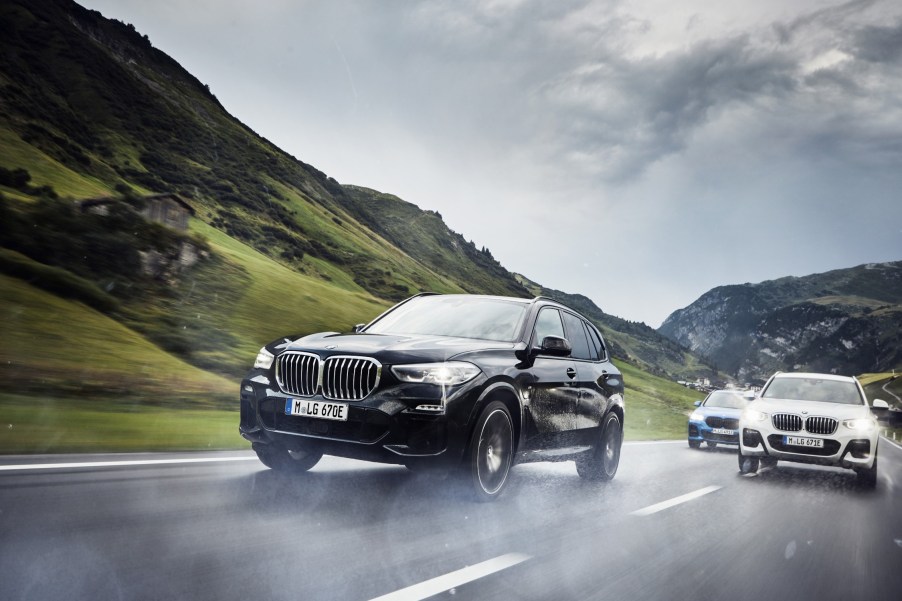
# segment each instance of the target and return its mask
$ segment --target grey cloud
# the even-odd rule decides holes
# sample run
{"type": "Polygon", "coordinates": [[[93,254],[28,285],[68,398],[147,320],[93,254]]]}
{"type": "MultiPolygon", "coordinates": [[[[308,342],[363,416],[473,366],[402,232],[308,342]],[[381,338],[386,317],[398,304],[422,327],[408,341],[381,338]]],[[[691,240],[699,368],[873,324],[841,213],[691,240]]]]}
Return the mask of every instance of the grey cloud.
{"type": "Polygon", "coordinates": [[[893,26],[866,26],[855,32],[850,49],[858,59],[876,63],[902,62],[902,19],[893,26]]]}

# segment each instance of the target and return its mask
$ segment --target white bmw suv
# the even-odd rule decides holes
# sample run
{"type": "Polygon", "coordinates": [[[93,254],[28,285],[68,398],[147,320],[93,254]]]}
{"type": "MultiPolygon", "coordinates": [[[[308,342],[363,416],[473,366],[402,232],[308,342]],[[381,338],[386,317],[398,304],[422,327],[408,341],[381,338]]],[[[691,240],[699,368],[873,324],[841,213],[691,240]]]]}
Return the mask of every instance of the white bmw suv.
{"type": "MultiPolygon", "coordinates": [[[[853,377],[811,373],[778,373],[769,379],[759,395],[741,414],[739,422],[740,440],[738,460],[741,473],[756,473],[760,464],[774,466],[778,460],[855,469],[860,484],[870,488],[876,485],[878,428],[860,383],[853,377]]],[[[888,407],[885,401],[877,399],[873,403],[873,408],[888,407]]]]}

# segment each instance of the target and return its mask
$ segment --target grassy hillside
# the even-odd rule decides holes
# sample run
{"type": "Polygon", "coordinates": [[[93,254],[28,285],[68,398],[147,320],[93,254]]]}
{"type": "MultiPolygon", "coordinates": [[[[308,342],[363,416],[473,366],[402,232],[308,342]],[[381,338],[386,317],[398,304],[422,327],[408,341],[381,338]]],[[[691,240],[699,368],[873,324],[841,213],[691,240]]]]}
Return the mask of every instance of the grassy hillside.
{"type": "MultiPolygon", "coordinates": [[[[16,387],[0,397],[0,423],[8,424],[0,451],[109,450],[246,446],[234,435],[236,383],[261,345],[281,335],[344,330],[371,319],[396,300],[423,290],[529,296],[531,290],[483,250],[447,228],[440,216],[390,195],[340,183],[271,144],[224,110],[209,89],[132,27],[66,0],[0,2],[0,201],[0,373],[16,387]],[[187,199],[195,211],[190,232],[178,232],[140,217],[145,194],[174,192],[187,199]],[[107,215],[82,212],[74,201],[99,196],[116,198],[107,215]],[[182,262],[187,250],[197,262],[182,262]]],[[[629,437],[672,436],[681,431],[687,391],[626,365],[629,437]]],[[[584,299],[619,354],[651,370],[666,371],[697,367],[697,360],[659,344],[631,324],[606,315],[584,299]]]]}

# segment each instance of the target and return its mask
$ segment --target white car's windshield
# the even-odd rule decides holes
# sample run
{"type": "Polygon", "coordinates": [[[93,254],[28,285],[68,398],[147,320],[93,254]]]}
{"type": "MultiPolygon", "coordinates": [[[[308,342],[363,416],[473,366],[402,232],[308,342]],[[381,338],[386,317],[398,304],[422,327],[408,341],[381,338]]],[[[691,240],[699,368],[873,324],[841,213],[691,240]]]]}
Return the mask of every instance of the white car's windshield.
{"type": "Polygon", "coordinates": [[[864,403],[857,386],[853,382],[815,378],[775,378],[762,394],[762,398],[776,398],[788,400],[801,400],[860,405],[864,403]]]}
{"type": "Polygon", "coordinates": [[[527,305],[502,299],[449,296],[425,296],[413,299],[384,316],[365,330],[369,333],[390,334],[419,334],[468,338],[498,341],[513,341],[516,337],[522,320],[525,314],[527,305]]]}

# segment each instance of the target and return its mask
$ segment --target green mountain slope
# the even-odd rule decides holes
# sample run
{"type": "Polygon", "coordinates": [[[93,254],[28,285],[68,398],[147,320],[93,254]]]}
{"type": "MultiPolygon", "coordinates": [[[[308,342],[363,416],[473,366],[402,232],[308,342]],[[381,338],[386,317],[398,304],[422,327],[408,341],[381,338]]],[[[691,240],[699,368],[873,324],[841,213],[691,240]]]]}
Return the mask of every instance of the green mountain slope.
{"type": "MultiPolygon", "coordinates": [[[[447,228],[440,216],[390,195],[355,186],[344,186],[271,144],[228,114],[205,86],[133,28],[65,0],[0,2],[0,200],[0,339],[4,340],[0,369],[23,397],[3,397],[0,408],[11,423],[32,420],[33,432],[48,432],[37,425],[48,416],[28,411],[29,398],[55,399],[57,420],[80,424],[56,444],[15,438],[15,444],[37,451],[135,448],[145,443],[160,448],[188,443],[162,440],[95,445],[77,433],[90,406],[91,421],[109,419],[105,433],[133,431],[135,420],[125,427],[123,412],[139,413],[150,407],[233,407],[235,383],[262,344],[280,335],[347,329],[376,316],[394,301],[422,290],[528,296],[544,289],[507,271],[489,253],[447,228]],[[173,192],[187,200],[196,212],[186,233],[151,223],[141,216],[147,194],[173,192]],[[104,214],[79,211],[74,201],[102,196],[111,198],[104,214]]],[[[679,374],[704,369],[695,358],[633,324],[605,314],[586,298],[550,291],[603,326],[616,356],[649,370],[679,374]]],[[[692,394],[627,363],[623,366],[637,419],[626,423],[631,437],[679,435],[692,394]]]]}

